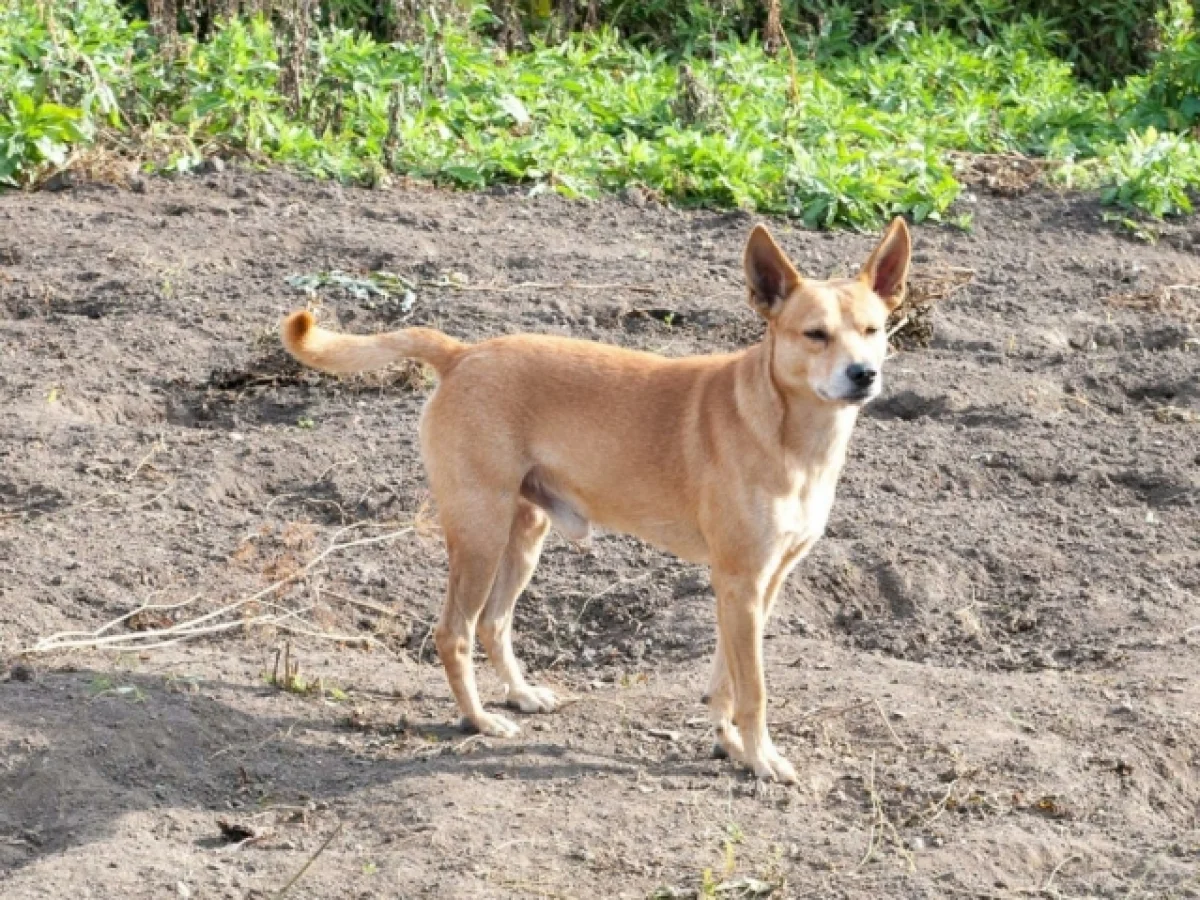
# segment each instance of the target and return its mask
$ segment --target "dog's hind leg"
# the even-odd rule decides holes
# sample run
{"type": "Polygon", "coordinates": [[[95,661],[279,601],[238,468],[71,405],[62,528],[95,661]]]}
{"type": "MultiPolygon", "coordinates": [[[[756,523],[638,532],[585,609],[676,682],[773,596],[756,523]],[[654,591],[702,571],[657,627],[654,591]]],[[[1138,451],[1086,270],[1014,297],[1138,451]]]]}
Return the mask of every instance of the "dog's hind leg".
{"type": "Polygon", "coordinates": [[[549,526],[548,515],[530,502],[522,500],[518,504],[509,536],[508,544],[479,624],[479,632],[482,643],[493,665],[506,687],[508,704],[526,713],[551,712],[557,707],[557,698],[549,689],[531,686],[526,681],[512,647],[513,611],[517,600],[527,585],[536,567],[549,526]]]}
{"type": "Polygon", "coordinates": [[[475,678],[472,656],[477,623],[490,595],[505,553],[509,532],[505,525],[513,519],[514,505],[497,497],[493,502],[482,502],[476,497],[468,509],[442,509],[441,516],[449,558],[449,582],[446,602],[435,630],[435,643],[453,693],[466,723],[481,733],[498,737],[511,737],[519,733],[519,727],[506,717],[486,712],[480,700],[475,678]]]}

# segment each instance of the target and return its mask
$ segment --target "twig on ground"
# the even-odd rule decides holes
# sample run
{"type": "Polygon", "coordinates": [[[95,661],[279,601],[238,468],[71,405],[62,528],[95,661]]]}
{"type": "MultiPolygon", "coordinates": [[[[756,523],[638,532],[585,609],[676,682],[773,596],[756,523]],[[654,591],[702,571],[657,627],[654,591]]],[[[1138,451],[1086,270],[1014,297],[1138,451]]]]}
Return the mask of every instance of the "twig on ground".
{"type": "Polygon", "coordinates": [[[903,752],[907,752],[907,747],[899,737],[890,723],[881,703],[877,698],[874,703],[886,728],[890,733],[898,748],[903,752]]]}
{"type": "Polygon", "coordinates": [[[838,716],[865,708],[876,701],[865,700],[843,707],[818,707],[804,713],[798,718],[781,723],[774,727],[792,727],[809,721],[838,716]]]}
{"type": "Polygon", "coordinates": [[[588,596],[585,600],[576,619],[577,624],[581,622],[584,615],[588,607],[592,602],[601,598],[621,587],[639,583],[648,579],[652,576],[653,572],[648,572],[633,578],[619,580],[608,586],[599,592],[588,596]]]}
{"type": "Polygon", "coordinates": [[[959,781],[959,778],[954,778],[951,782],[944,796],[934,807],[930,814],[921,817],[920,821],[922,825],[927,825],[935,821],[945,812],[948,803],[959,781]]]}
{"type": "Polygon", "coordinates": [[[873,812],[867,850],[853,871],[858,872],[868,863],[876,850],[878,839],[886,829],[891,832],[892,842],[898,854],[905,858],[910,871],[915,870],[915,862],[911,854],[905,847],[898,831],[884,811],[881,799],[875,785],[876,761],[876,754],[872,752],[871,763],[866,786],[873,812]]]}
{"type": "Polygon", "coordinates": [[[474,744],[484,740],[487,735],[479,734],[474,734],[455,744],[440,743],[420,748],[414,752],[413,757],[425,759],[447,754],[460,755],[468,748],[474,744]]]}
{"type": "Polygon", "coordinates": [[[399,617],[408,619],[428,626],[430,623],[426,620],[407,612],[389,608],[381,604],[369,600],[358,598],[332,591],[327,588],[322,588],[321,593],[343,602],[390,617],[399,617]]]}
{"type": "Polygon", "coordinates": [[[287,893],[302,877],[341,832],[344,824],[339,821],[335,829],[292,878],[275,896],[275,900],[281,900],[287,893]]]}
{"type": "Polygon", "coordinates": [[[877,831],[882,813],[877,792],[875,788],[875,768],[876,758],[874,752],[872,754],[867,786],[868,794],[872,804],[874,814],[871,823],[867,848],[862,858],[854,870],[856,872],[862,869],[872,857],[875,849],[877,831]]]}
{"type": "Polygon", "coordinates": [[[240,748],[230,745],[217,751],[210,755],[206,760],[210,762],[226,754],[240,749],[247,753],[254,752],[261,749],[270,743],[278,739],[289,739],[294,731],[297,723],[293,722],[289,727],[286,732],[276,731],[263,740],[240,748]]]}
{"type": "Polygon", "coordinates": [[[659,292],[659,287],[653,284],[637,283],[587,283],[567,281],[563,282],[522,282],[505,285],[486,284],[482,285],[457,284],[448,280],[420,282],[422,286],[429,287],[446,288],[459,291],[479,291],[504,293],[521,290],[578,290],[582,291],[627,290],[632,292],[652,294],[659,292]]]}
{"type": "MultiPolygon", "coordinates": [[[[123,634],[105,635],[111,628],[146,608],[135,610],[85,636],[77,632],[61,632],[42,639],[22,652],[29,654],[64,650],[116,646],[144,649],[169,645],[187,639],[254,625],[274,626],[295,633],[342,642],[356,642],[377,643],[371,637],[336,635],[302,629],[286,622],[295,614],[257,616],[233,621],[220,620],[268,597],[289,584],[301,579],[332,554],[355,547],[386,542],[411,533],[411,526],[384,534],[342,542],[339,538],[349,531],[372,523],[356,523],[336,532],[329,546],[301,568],[259,591],[192,620],[176,623],[168,627],[123,634]]],[[[195,602],[196,598],[192,598],[179,606],[195,602]]]]}
{"type": "Polygon", "coordinates": [[[1039,890],[1043,893],[1050,893],[1054,880],[1062,869],[1068,864],[1081,858],[1075,854],[1069,854],[1052,870],[1039,890]]]}

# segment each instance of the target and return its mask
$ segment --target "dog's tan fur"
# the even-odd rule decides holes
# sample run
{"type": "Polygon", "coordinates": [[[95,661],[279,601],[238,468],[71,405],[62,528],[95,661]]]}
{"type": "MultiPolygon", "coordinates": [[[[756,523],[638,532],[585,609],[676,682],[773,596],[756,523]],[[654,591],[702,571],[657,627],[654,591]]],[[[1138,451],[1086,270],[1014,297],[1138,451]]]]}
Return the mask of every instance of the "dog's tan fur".
{"type": "Polygon", "coordinates": [[[897,218],[856,278],[819,281],[801,277],[761,224],[752,231],[743,257],[751,304],[768,323],[763,342],[735,354],[673,359],[577,340],[527,335],[500,337],[469,346],[431,329],[415,328],[372,336],[342,335],[317,327],[310,312],[295,312],[282,323],[283,342],[297,360],[339,374],[377,368],[407,357],[429,363],[441,377],[420,425],[421,448],[446,541],[450,566],[448,595],[434,637],[453,692],[466,719],[482,733],[509,737],[519,730],[511,720],[483,709],[475,683],[471,654],[476,632],[506,687],[508,703],[526,712],[549,712],[558,703],[551,691],[527,684],[511,645],[512,608],[531,577],[551,523],[575,540],[586,536],[591,524],[635,535],[686,560],[710,564],[717,603],[718,638],[708,698],[719,741],[728,753],[762,777],[794,782],[795,770],[775,749],[767,732],[762,642],[764,624],[787,573],[823,533],[857,411],[879,388],[878,372],[886,352],[885,318],[902,300],[910,256],[909,232],[897,218]]]}

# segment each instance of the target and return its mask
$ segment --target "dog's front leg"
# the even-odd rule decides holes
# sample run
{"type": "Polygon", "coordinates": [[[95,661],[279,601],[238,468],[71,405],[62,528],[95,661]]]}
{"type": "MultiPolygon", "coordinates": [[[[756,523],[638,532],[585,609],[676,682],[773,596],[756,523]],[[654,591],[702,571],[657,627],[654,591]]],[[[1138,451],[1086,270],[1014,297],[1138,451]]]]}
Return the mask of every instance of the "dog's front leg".
{"type": "Polygon", "coordinates": [[[717,642],[708,689],[702,699],[709,707],[710,719],[713,725],[719,752],[734,759],[741,759],[743,752],[743,746],[737,730],[733,723],[734,707],[734,693],[733,682],[720,633],[718,628],[717,642]]]}
{"type": "Polygon", "coordinates": [[[774,747],[766,727],[766,694],[762,644],[767,595],[772,579],[765,573],[748,574],[720,571],[714,568],[713,583],[717,599],[717,614],[719,633],[719,654],[723,654],[733,686],[733,722],[737,730],[736,739],[723,741],[722,745],[735,759],[750,768],[757,777],[791,783],[798,781],[795,769],[774,747]]]}

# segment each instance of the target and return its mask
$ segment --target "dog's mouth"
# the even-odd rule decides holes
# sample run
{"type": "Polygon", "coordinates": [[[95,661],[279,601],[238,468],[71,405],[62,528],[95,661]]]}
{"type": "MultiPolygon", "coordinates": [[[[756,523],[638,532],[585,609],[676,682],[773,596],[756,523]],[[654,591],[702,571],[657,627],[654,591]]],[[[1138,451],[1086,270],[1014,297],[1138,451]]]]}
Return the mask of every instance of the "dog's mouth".
{"type": "Polygon", "coordinates": [[[857,390],[847,395],[843,398],[843,402],[854,405],[862,405],[869,401],[878,395],[879,391],[875,387],[870,387],[865,389],[857,390]]]}
{"type": "Polygon", "coordinates": [[[834,396],[822,390],[817,392],[822,399],[830,403],[860,406],[865,404],[880,394],[878,387],[871,386],[864,389],[853,390],[845,394],[834,396]]]}

